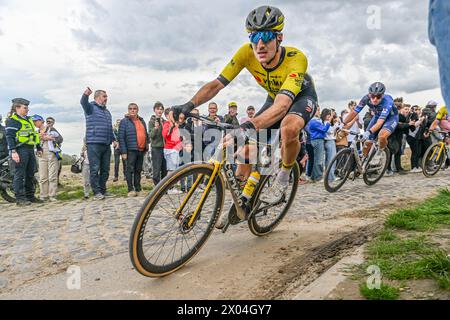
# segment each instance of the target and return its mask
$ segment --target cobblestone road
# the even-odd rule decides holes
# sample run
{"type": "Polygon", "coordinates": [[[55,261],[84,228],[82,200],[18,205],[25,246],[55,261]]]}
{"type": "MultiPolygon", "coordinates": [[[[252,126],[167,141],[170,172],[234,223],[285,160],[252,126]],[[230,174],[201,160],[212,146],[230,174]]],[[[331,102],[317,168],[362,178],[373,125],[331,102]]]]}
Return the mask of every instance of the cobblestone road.
{"type": "MultiPolygon", "coordinates": [[[[5,292],[26,283],[48,275],[63,272],[72,264],[83,264],[93,260],[127,252],[129,235],[133,220],[144,198],[114,198],[103,202],[79,201],[33,206],[25,209],[0,202],[0,292],[5,292]]],[[[440,188],[450,186],[450,171],[445,171],[438,174],[435,178],[427,179],[421,174],[410,174],[403,176],[396,176],[382,179],[376,186],[368,188],[362,181],[348,182],[339,193],[329,194],[324,189],[323,184],[316,184],[300,186],[296,199],[287,219],[299,219],[312,220],[331,219],[353,211],[385,206],[391,203],[406,203],[410,200],[423,199],[432,195],[440,188]]],[[[247,228],[243,224],[240,228],[247,228]]]]}

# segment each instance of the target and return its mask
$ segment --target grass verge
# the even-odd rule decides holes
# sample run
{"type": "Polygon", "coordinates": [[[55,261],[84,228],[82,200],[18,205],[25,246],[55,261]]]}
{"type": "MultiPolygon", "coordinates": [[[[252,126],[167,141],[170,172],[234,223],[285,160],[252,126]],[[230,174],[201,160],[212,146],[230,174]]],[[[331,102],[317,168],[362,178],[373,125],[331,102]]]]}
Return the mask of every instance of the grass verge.
{"type": "MultiPolygon", "coordinates": [[[[434,279],[442,290],[450,290],[450,261],[449,248],[443,248],[430,240],[430,235],[442,228],[450,228],[450,192],[446,190],[441,190],[438,196],[429,200],[414,208],[398,210],[387,218],[384,229],[373,242],[368,245],[366,262],[357,269],[360,276],[370,266],[378,266],[384,279],[391,281],[403,281],[421,279],[434,279]]],[[[384,300],[398,299],[400,295],[397,288],[383,284],[380,289],[369,289],[366,284],[361,284],[360,293],[367,299],[384,300]]]]}

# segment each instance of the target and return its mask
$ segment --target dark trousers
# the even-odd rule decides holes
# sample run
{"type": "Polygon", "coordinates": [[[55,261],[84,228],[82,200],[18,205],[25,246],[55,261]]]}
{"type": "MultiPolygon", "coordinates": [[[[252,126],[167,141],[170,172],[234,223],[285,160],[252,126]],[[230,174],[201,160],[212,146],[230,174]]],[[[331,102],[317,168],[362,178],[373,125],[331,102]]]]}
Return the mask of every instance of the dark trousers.
{"type": "Polygon", "coordinates": [[[124,160],[121,160],[121,155],[119,150],[115,149],[114,152],[114,165],[115,163],[114,170],[114,178],[117,178],[118,180],[119,174],[120,162],[122,161],[123,171],[124,177],[126,177],[126,161],[124,160]]]}
{"type": "Polygon", "coordinates": [[[413,137],[409,136],[407,136],[407,141],[411,149],[411,169],[417,168],[421,167],[419,165],[419,161],[421,154],[421,144],[419,140],[413,137]]]}
{"type": "Polygon", "coordinates": [[[13,181],[13,185],[16,198],[17,201],[21,201],[32,200],[35,196],[35,187],[34,176],[36,168],[36,159],[34,151],[34,147],[30,146],[23,146],[16,149],[17,152],[20,158],[20,162],[14,165],[15,169],[13,181]]]}
{"type": "Polygon", "coordinates": [[[144,159],[146,152],[142,151],[128,151],[126,165],[127,163],[126,172],[126,178],[129,192],[134,191],[138,192],[142,191],[141,182],[141,177],[143,166],[144,159]]]}
{"type": "Polygon", "coordinates": [[[313,168],[314,162],[314,149],[312,145],[310,144],[306,144],[306,149],[308,156],[309,159],[308,159],[306,171],[306,176],[311,177],[312,175],[313,168]]]}
{"type": "Polygon", "coordinates": [[[152,147],[151,152],[152,159],[153,179],[154,184],[157,185],[167,174],[166,164],[164,156],[164,148],[162,147],[152,147]]]}
{"type": "Polygon", "coordinates": [[[111,156],[111,145],[95,144],[88,144],[87,149],[89,161],[90,171],[90,181],[91,185],[94,195],[106,193],[106,183],[109,177],[110,166],[111,156]]]}

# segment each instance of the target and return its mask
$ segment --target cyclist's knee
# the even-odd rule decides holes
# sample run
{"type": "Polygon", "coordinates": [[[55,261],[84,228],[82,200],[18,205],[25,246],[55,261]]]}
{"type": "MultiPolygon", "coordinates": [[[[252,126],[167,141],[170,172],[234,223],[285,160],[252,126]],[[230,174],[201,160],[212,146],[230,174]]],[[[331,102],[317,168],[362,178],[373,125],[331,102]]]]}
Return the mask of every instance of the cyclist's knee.
{"type": "Polygon", "coordinates": [[[281,127],[281,131],[283,140],[292,140],[297,139],[299,138],[300,132],[304,125],[304,123],[303,119],[297,116],[290,116],[288,115],[283,121],[281,127]]]}

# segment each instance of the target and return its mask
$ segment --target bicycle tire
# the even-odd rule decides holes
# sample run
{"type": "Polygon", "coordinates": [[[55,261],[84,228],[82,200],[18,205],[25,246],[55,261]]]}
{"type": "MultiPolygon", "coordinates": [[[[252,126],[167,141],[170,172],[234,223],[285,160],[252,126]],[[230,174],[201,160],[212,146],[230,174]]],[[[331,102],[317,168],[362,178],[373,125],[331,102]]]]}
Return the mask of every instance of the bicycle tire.
{"type": "MultiPolygon", "coordinates": [[[[16,201],[15,197],[9,194],[9,191],[4,189],[1,189],[0,192],[1,195],[4,200],[10,203],[15,203],[16,201]]],[[[13,191],[12,194],[14,194],[13,191]]]]}
{"type": "MultiPolygon", "coordinates": [[[[251,232],[256,236],[260,237],[265,236],[269,234],[280,224],[282,220],[285,216],[290,208],[297,192],[300,175],[300,170],[297,162],[292,171],[293,179],[293,183],[291,192],[285,206],[282,210],[280,214],[278,214],[272,222],[265,226],[259,224],[258,215],[254,214],[248,221],[248,225],[251,232]]],[[[264,188],[267,184],[271,176],[265,176],[262,180],[258,185],[255,191],[255,196],[252,202],[252,207],[257,206],[259,199],[264,188]]]]}
{"type": "MultiPolygon", "coordinates": [[[[207,177],[212,175],[214,169],[213,165],[202,163],[204,164],[190,164],[183,166],[161,181],[150,195],[146,199],[135,219],[130,235],[129,252],[131,261],[135,269],[141,274],[147,277],[157,278],[166,276],[178,270],[188,263],[201,249],[207,241],[214,229],[218,217],[222,209],[224,200],[224,185],[219,173],[206,197],[208,198],[211,194],[211,189],[216,188],[216,195],[213,208],[212,215],[206,225],[204,232],[199,238],[198,242],[183,255],[178,260],[166,265],[158,265],[149,261],[145,255],[143,239],[146,231],[146,227],[150,225],[149,221],[154,209],[170,188],[185,177],[196,174],[202,174],[207,177]]],[[[179,224],[179,219],[178,217],[173,220],[179,224]]],[[[204,206],[202,212],[206,210],[204,206]]]]}
{"type": "Polygon", "coordinates": [[[352,152],[352,149],[346,148],[337,153],[326,170],[325,174],[324,183],[325,188],[329,193],[333,193],[338,191],[346,182],[352,170],[354,160],[352,152]],[[344,168],[345,172],[340,175],[341,180],[335,187],[331,186],[328,177],[331,171],[334,166],[337,168],[337,164],[341,157],[345,156],[345,154],[349,156],[348,160],[344,163],[344,168]],[[336,161],[336,167],[335,165],[336,161]]]}
{"type": "Polygon", "coordinates": [[[441,155],[440,159],[440,163],[437,163],[437,167],[435,167],[435,170],[428,170],[428,165],[429,157],[432,153],[433,149],[437,147],[438,149],[442,148],[440,143],[435,143],[430,146],[425,153],[422,160],[422,170],[424,175],[429,178],[432,177],[437,174],[437,173],[442,167],[442,166],[445,162],[447,155],[445,148],[444,146],[443,151],[444,155],[441,155]]]}
{"type": "MultiPolygon", "coordinates": [[[[377,178],[373,180],[369,179],[368,173],[366,169],[363,175],[363,179],[366,185],[371,186],[376,184],[384,175],[388,167],[389,163],[391,160],[390,150],[387,147],[383,150],[386,154],[386,160],[381,173],[377,178]]],[[[366,168],[371,162],[375,156],[376,152],[372,152],[366,164],[366,168]]]]}

